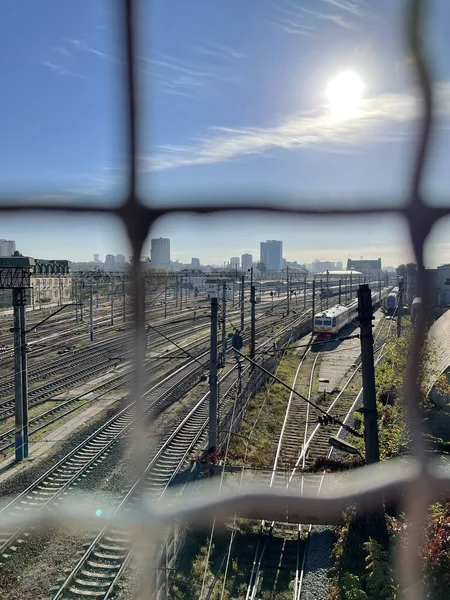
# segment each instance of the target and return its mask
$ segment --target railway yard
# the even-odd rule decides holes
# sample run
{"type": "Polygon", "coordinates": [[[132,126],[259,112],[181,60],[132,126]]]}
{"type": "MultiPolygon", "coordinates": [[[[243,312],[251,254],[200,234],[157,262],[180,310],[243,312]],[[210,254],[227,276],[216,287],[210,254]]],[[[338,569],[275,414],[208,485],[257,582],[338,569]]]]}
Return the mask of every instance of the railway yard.
{"type": "MultiPolygon", "coordinates": [[[[27,460],[14,465],[14,386],[11,314],[0,314],[0,518],[0,597],[5,600],[33,598],[70,599],[90,598],[130,600],[135,597],[138,566],[136,545],[130,532],[112,523],[91,524],[80,533],[59,517],[58,524],[44,529],[20,524],[20,518],[36,511],[43,516],[53,507],[82,495],[86,514],[115,516],[134,509],[143,493],[154,502],[161,501],[167,489],[184,474],[193,472],[208,443],[209,421],[210,301],[204,298],[187,298],[183,309],[171,296],[164,307],[159,293],[146,299],[146,342],[139,396],[130,392],[135,378],[132,313],[124,303],[111,320],[109,301],[101,299],[93,314],[94,340],[90,339],[89,321],[76,321],[74,310],[59,313],[36,329],[32,328],[53,310],[28,312],[28,380],[30,453],[27,460]],[[135,458],[138,444],[140,462],[135,458]]],[[[284,296],[275,299],[264,292],[255,307],[255,362],[270,370],[311,404],[266,376],[232,350],[230,336],[240,329],[241,310],[238,298],[227,298],[225,319],[219,320],[218,445],[215,462],[224,482],[232,486],[257,477],[270,487],[315,486],[319,494],[324,476],[309,477],[304,473],[321,457],[331,456],[330,437],[342,435],[342,423],[352,422],[352,412],[360,406],[362,382],[358,332],[354,322],[343,329],[343,338],[311,345],[312,298],[310,293],[291,300],[290,308],[284,296]],[[340,422],[321,424],[319,419],[327,412],[340,422]]],[[[236,516],[227,533],[209,532],[205,548],[207,564],[221,568],[205,569],[198,598],[274,598],[324,598],[327,564],[320,547],[331,531],[327,527],[281,521],[274,520],[243,519],[236,516]]],[[[167,556],[156,578],[159,598],[178,598],[167,573],[174,570],[177,555],[167,556]]],[[[392,323],[377,309],[374,322],[375,360],[381,357],[392,323]]],[[[247,355],[250,341],[250,303],[247,298],[242,354],[247,355]]],[[[181,551],[180,578],[190,567],[181,551]]],[[[337,302],[336,297],[325,300],[331,306],[337,302]]]]}

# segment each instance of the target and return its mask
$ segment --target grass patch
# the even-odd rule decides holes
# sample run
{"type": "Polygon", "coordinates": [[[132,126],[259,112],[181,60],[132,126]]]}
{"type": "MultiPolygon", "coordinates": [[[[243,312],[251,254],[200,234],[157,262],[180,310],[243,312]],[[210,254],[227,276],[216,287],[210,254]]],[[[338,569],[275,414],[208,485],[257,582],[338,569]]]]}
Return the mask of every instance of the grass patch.
{"type": "MultiPolygon", "coordinates": [[[[254,467],[269,467],[275,455],[278,441],[278,436],[283,422],[290,393],[287,389],[273,380],[266,383],[262,390],[249,402],[245,415],[241,422],[239,429],[239,436],[233,436],[229,448],[230,454],[241,455],[247,454],[254,467]]],[[[292,351],[288,350],[280,361],[277,376],[288,384],[292,383],[298,364],[298,356],[292,351]]],[[[242,459],[232,459],[229,464],[242,465],[242,459]]]]}

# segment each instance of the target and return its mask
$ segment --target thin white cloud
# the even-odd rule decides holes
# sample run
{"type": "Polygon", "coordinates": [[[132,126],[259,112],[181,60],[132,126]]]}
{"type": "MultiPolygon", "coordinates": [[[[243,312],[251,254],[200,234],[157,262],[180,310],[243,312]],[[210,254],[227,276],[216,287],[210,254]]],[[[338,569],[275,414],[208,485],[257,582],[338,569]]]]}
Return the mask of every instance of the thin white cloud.
{"type": "Polygon", "coordinates": [[[87,80],[89,78],[84,75],[74,72],[61,65],[53,63],[49,61],[44,61],[43,65],[54,73],[59,76],[69,76],[83,79],[87,80]]]}
{"type": "Polygon", "coordinates": [[[314,9],[302,6],[300,2],[293,0],[284,0],[283,4],[276,3],[275,7],[277,14],[269,20],[271,24],[285,31],[286,33],[305,36],[310,36],[312,32],[318,30],[319,21],[327,21],[344,28],[351,29],[355,27],[357,22],[360,18],[369,16],[370,13],[366,10],[361,1],[347,0],[323,0],[320,5],[315,4],[314,9]]]}
{"type": "Polygon", "coordinates": [[[247,55],[237,50],[224,45],[213,42],[204,42],[196,47],[197,52],[209,56],[215,57],[221,59],[242,59],[247,57],[247,55]]]}
{"type": "Polygon", "coordinates": [[[66,48],[62,47],[54,47],[53,50],[62,54],[65,56],[69,57],[70,55],[69,51],[66,48]]]}
{"type": "MultiPolygon", "coordinates": [[[[238,159],[247,156],[264,155],[273,150],[297,150],[301,148],[309,147],[333,149],[337,152],[342,148],[354,147],[359,144],[391,141],[405,138],[410,135],[409,127],[411,121],[419,115],[419,101],[415,95],[404,93],[393,93],[380,95],[364,101],[357,117],[346,120],[337,120],[332,117],[326,107],[285,117],[276,124],[257,127],[209,127],[208,134],[195,140],[192,144],[179,147],[173,145],[156,147],[157,154],[140,158],[140,166],[143,171],[160,171],[184,166],[219,163],[238,159]],[[387,138],[385,128],[386,123],[390,125],[387,138]]],[[[450,81],[437,86],[436,96],[438,102],[437,115],[446,118],[450,116],[450,81]]]]}
{"type": "Polygon", "coordinates": [[[76,39],[65,37],[61,40],[69,44],[77,50],[87,52],[95,55],[101,58],[109,60],[117,63],[121,63],[123,62],[112,55],[98,50],[92,47],[88,44],[86,40],[82,39],[76,39]]]}
{"type": "Polygon", "coordinates": [[[365,7],[365,3],[361,0],[321,0],[325,3],[334,7],[350,13],[355,16],[361,17],[367,15],[367,10],[365,7]]]}
{"type": "Polygon", "coordinates": [[[305,8],[301,8],[302,12],[303,12],[320,20],[326,21],[330,21],[340,26],[345,28],[350,29],[354,27],[353,23],[342,16],[343,15],[335,14],[323,13],[305,8]]]}
{"type": "Polygon", "coordinates": [[[165,54],[158,54],[157,56],[151,57],[139,57],[139,64],[144,66],[145,72],[153,78],[158,92],[186,97],[195,98],[212,84],[236,83],[237,79],[235,71],[227,71],[223,69],[216,69],[210,65],[206,66],[200,63],[181,59],[165,54]]]}

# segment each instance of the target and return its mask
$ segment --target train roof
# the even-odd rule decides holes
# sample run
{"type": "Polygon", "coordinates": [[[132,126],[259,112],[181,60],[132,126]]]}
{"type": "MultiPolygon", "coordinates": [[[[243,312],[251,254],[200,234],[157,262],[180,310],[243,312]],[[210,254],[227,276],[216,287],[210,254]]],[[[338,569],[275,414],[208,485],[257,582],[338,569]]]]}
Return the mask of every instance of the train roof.
{"type": "Polygon", "coordinates": [[[334,318],[342,314],[347,311],[349,307],[342,305],[337,305],[327,310],[315,314],[314,317],[323,318],[334,318]]]}

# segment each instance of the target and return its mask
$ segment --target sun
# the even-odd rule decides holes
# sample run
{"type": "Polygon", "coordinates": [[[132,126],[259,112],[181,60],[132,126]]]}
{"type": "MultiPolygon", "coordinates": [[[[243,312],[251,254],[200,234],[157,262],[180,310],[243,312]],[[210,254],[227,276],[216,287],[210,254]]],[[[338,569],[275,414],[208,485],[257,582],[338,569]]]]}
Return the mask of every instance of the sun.
{"type": "Polygon", "coordinates": [[[352,71],[345,71],[335,76],[329,83],[327,89],[327,97],[332,114],[337,118],[350,118],[356,116],[358,112],[358,108],[361,102],[364,85],[362,80],[358,74],[352,71]]]}

